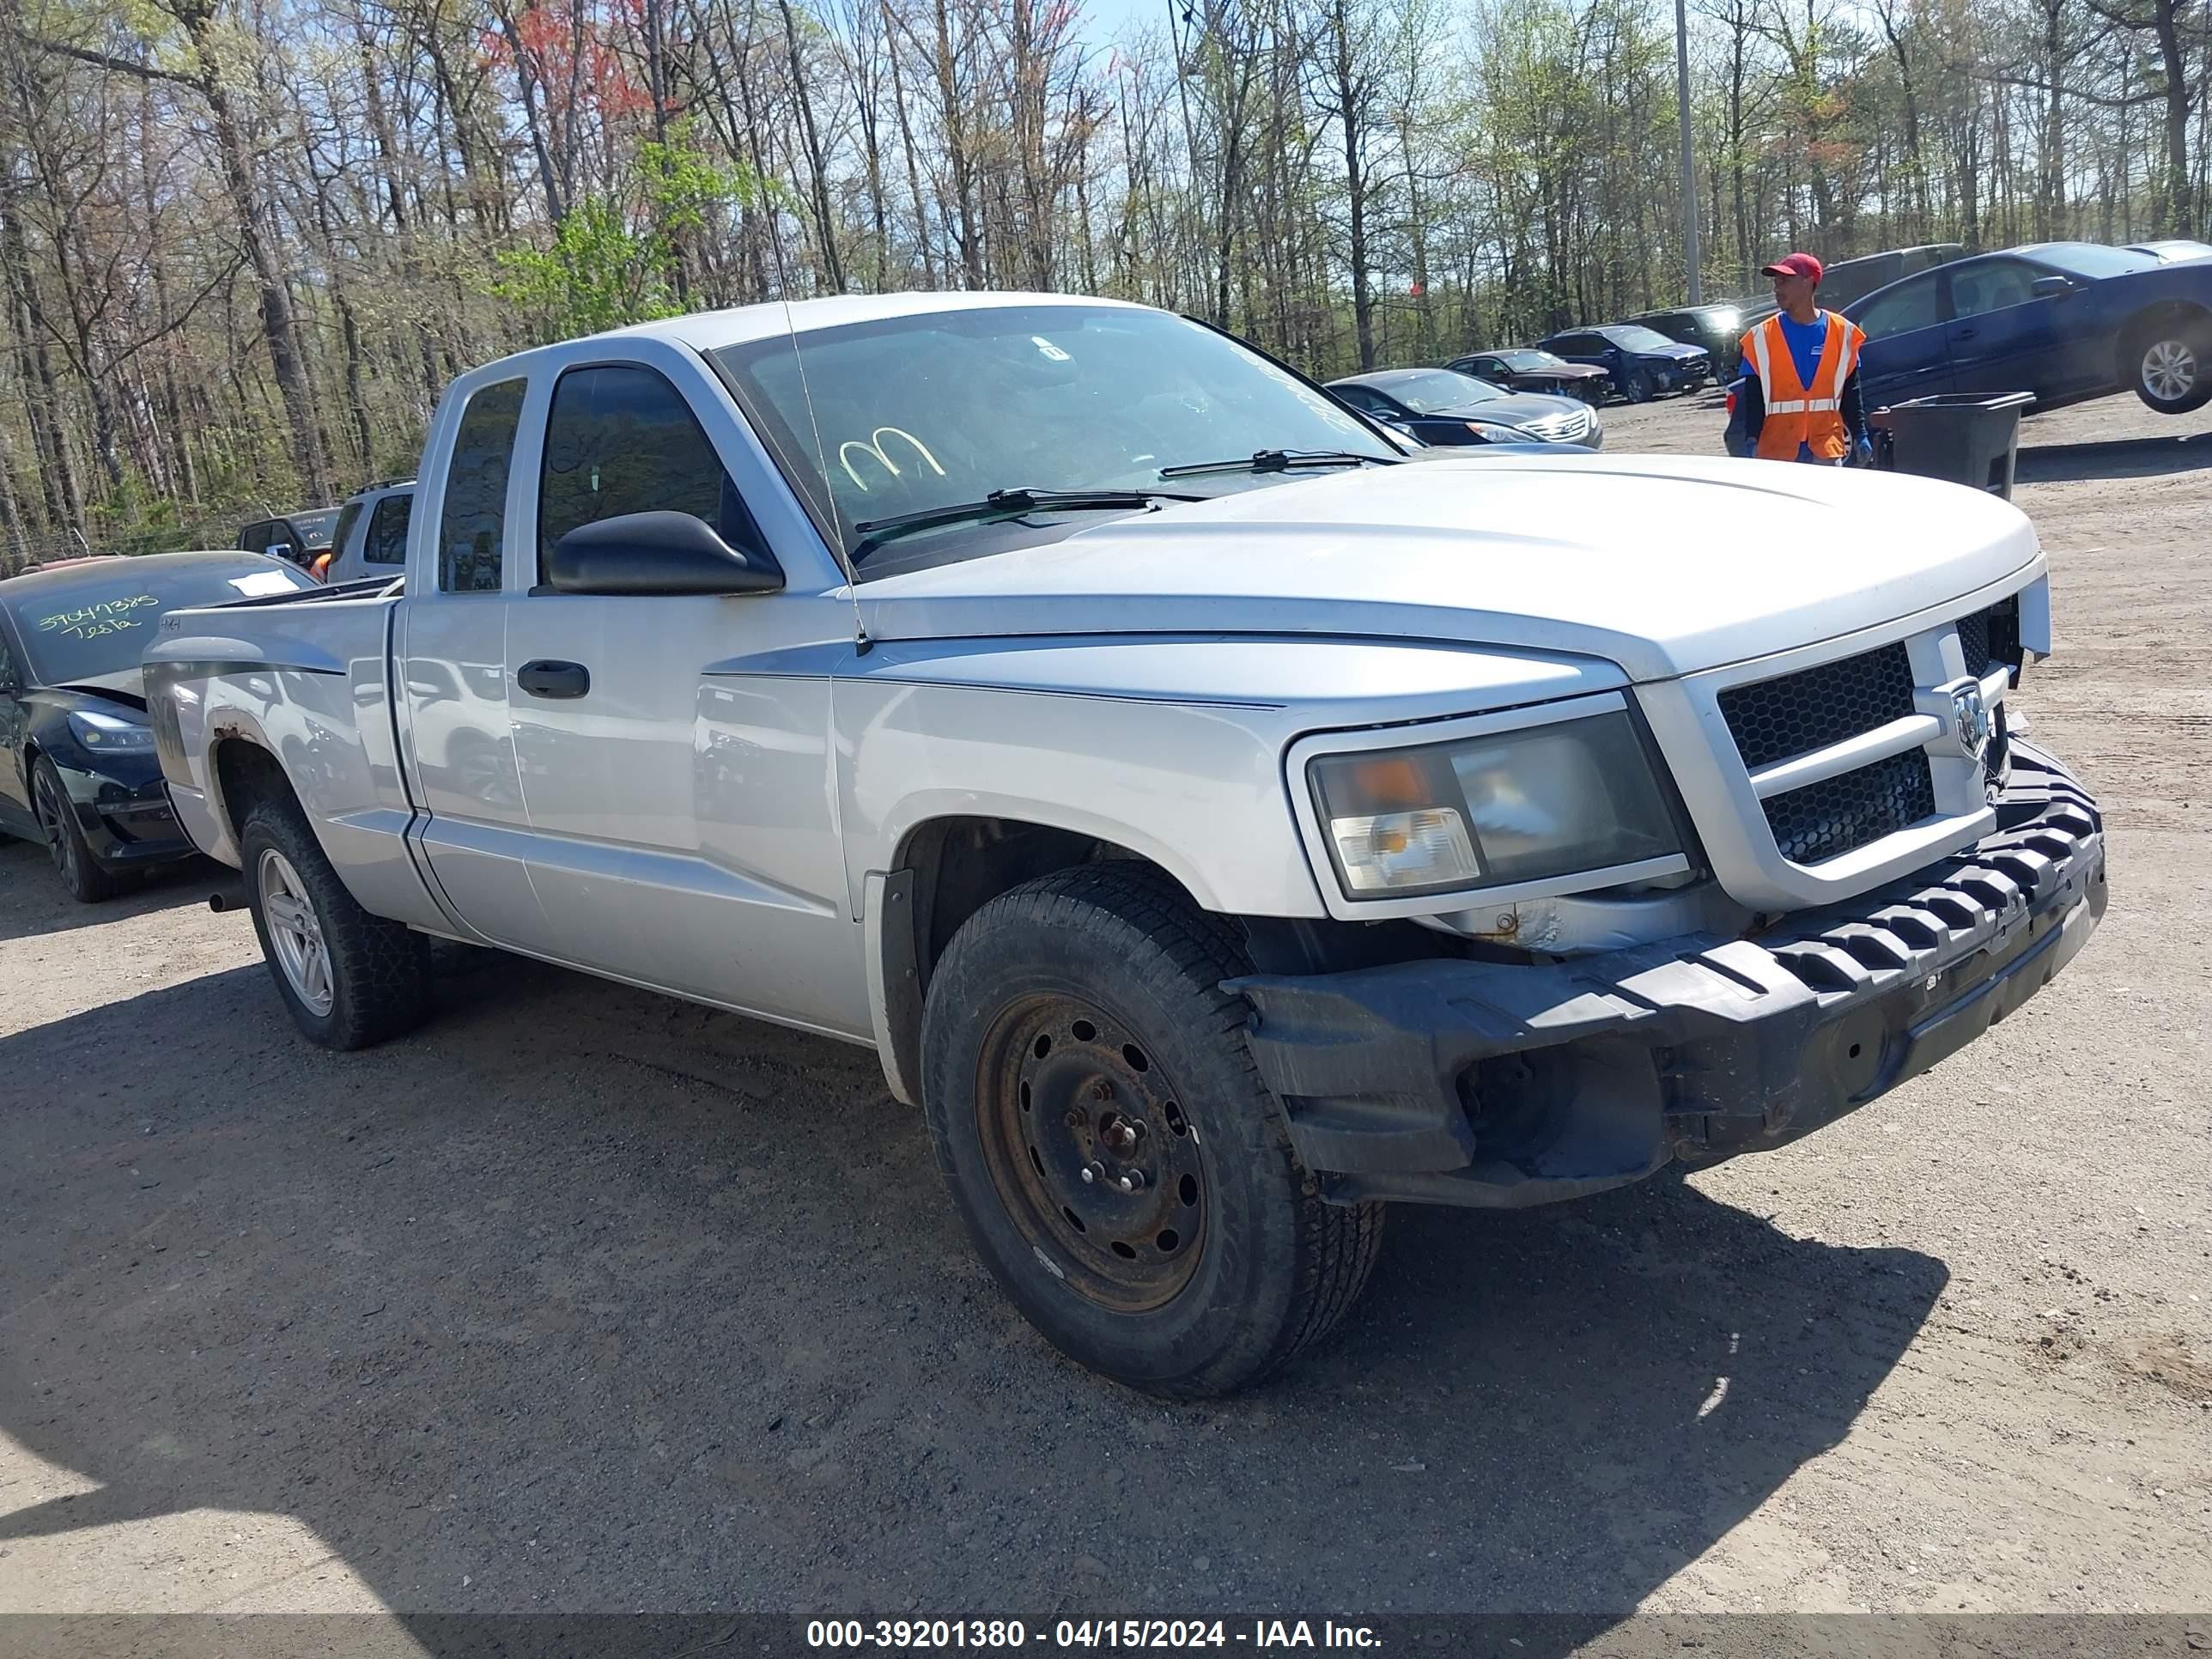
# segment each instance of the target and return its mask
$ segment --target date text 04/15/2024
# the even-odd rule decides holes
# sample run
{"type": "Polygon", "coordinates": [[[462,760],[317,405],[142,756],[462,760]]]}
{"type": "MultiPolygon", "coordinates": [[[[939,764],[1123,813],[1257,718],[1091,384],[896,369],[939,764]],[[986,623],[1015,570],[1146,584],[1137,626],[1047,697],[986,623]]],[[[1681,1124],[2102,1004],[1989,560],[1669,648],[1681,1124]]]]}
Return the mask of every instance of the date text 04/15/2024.
{"type": "MultiPolygon", "coordinates": [[[[1061,1650],[1119,1650],[1244,1647],[1255,1650],[1305,1649],[1371,1649],[1382,1646],[1380,1636],[1367,1626],[1302,1620],[1265,1620],[1238,1626],[1223,1620],[1085,1619],[1057,1620],[1051,1628],[1050,1645],[1061,1650]]],[[[968,1648],[1019,1649],[1030,1644],[1032,1632],[1022,1620],[902,1619],[897,1620],[820,1620],[808,1621],[805,1636],[809,1648],[912,1650],[968,1648]]],[[[1034,1632],[1038,1646],[1045,1645],[1045,1632],[1034,1632]]]]}

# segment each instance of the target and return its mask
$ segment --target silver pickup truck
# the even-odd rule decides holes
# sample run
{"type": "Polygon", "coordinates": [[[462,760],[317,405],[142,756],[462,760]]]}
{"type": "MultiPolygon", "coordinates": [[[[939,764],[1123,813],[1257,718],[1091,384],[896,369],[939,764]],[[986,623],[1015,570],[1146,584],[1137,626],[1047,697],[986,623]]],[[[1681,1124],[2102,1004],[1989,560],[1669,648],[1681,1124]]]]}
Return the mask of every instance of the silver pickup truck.
{"type": "Polygon", "coordinates": [[[693,316],[523,353],[464,375],[442,400],[421,465],[403,579],[167,615],[145,668],[159,754],[179,820],[201,849],[240,869],[278,995],[310,1040],[345,1049],[403,1033],[436,1012],[428,937],[494,946],[873,1048],[893,1097],[923,1109],[941,1171],[978,1251],[1027,1317],[1069,1355],[1139,1388],[1187,1397],[1247,1383],[1332,1328],[1368,1277],[1387,1200],[1523,1206],[1786,1143],[1913,1077],[2013,1012],[2080,949],[2106,903],[2098,807],[2060,764],[2021,739],[2020,675],[2051,642],[2045,564],[2027,519],[1994,497],[1920,479],[1752,462],[1464,449],[1415,455],[1289,369],[1203,325],[1141,307],[1048,296],[840,298],[693,316]]]}

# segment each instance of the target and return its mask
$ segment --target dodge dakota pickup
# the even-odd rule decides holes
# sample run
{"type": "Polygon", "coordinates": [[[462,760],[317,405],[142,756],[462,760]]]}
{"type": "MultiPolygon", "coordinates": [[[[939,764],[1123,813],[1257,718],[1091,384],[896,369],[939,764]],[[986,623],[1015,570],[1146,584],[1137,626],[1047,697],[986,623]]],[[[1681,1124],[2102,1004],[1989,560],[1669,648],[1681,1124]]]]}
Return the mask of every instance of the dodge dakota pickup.
{"type": "Polygon", "coordinates": [[[2046,565],[2028,520],[2003,501],[1934,480],[1735,460],[1458,450],[1415,455],[1289,368],[1204,325],[1142,307],[1045,295],[842,298],[689,316],[526,352],[462,375],[434,416],[399,578],[166,614],[145,662],[150,720],[175,816],[198,848],[240,870],[277,995],[308,1040],[346,1049],[401,1034],[437,1012],[429,937],[496,947],[873,1048],[893,1098],[921,1109],[953,1206],[1003,1290],[1052,1343],[1099,1372],[1169,1396],[1213,1395],[1252,1381],[1334,1326],[1368,1278],[1388,1202],[1534,1206],[1788,1143],[1917,1075],[2012,1014],[2081,949],[2107,901],[2097,804],[2025,731],[2021,678],[2052,643],[2046,565]]]}

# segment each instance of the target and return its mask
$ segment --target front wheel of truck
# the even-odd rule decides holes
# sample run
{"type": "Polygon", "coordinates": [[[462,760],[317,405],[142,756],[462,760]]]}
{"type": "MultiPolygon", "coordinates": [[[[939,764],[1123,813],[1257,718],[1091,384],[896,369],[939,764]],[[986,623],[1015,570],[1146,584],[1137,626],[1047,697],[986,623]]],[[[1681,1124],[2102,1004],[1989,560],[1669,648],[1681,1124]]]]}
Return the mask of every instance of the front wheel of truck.
{"type": "Polygon", "coordinates": [[[959,928],[933,974],[924,1016],[924,1104],[938,1163],[976,1249],[1014,1304],[1060,1350],[1087,1367],[1144,1391],[1181,1399],[1224,1395],[1252,1382],[1324,1336],[1351,1308],[1368,1278],[1380,1243],[1381,1206],[1329,1206],[1293,1153],[1283,1109],[1255,1071],[1244,1036],[1245,1005],[1221,984],[1251,968],[1236,936],[1154,870],[1122,862],[1068,870],[1023,885],[985,904],[959,928]]]}
{"type": "Polygon", "coordinates": [[[270,799],[255,804],[247,813],[238,840],[251,915],[278,993],[300,1031],[319,1046],[341,1051],[365,1047],[410,1030],[428,1014],[430,981],[427,939],[398,923],[372,915],[359,905],[340,879],[301,811],[289,801],[270,799]]]}

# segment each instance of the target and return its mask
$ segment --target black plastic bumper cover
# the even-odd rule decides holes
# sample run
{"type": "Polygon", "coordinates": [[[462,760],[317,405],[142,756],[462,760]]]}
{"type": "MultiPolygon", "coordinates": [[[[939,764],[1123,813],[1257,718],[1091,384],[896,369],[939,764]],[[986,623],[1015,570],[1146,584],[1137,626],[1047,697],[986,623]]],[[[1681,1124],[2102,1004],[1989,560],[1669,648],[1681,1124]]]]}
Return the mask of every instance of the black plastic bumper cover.
{"type": "Polygon", "coordinates": [[[1824,1125],[1951,1055],[2026,1001],[2081,949],[2107,904],[2100,817],[2094,799],[2051,757],[2021,742],[1999,809],[2000,830],[1971,848],[1842,907],[1795,915],[1754,939],[1698,934],[1544,966],[1431,960],[1314,977],[1255,976],[1231,982],[1252,1003],[1251,1050],[1264,1079],[1285,1102],[1297,1151],[1333,1200],[1396,1199],[1485,1206],[1530,1206],[1595,1192],[1648,1176],[1673,1159],[1697,1164],[1781,1145],[1824,1125]]]}

